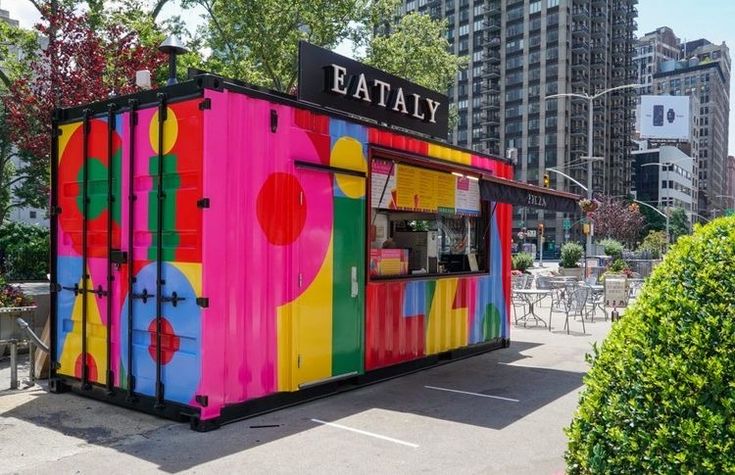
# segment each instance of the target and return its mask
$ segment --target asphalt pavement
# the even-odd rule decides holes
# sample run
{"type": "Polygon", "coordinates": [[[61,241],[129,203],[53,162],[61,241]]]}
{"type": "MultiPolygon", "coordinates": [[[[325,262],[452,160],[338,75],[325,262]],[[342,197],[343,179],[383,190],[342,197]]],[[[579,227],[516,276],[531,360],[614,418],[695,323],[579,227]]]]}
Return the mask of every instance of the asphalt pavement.
{"type": "MultiPolygon", "coordinates": [[[[555,474],[564,472],[563,454],[567,443],[562,429],[570,423],[588,366],[584,358],[593,342],[601,341],[610,329],[610,322],[599,319],[587,324],[587,334],[582,334],[579,322],[573,323],[571,336],[561,331],[563,314],[556,314],[552,333],[542,326],[513,327],[511,347],[448,364],[232,424],[208,433],[192,432],[186,424],[172,422],[70,394],[50,395],[40,385],[14,391],[6,390],[9,383],[8,359],[0,360],[0,473],[179,473],[456,473],[555,474]]],[[[548,307],[539,308],[542,316],[548,313],[548,307]]],[[[20,375],[25,378],[27,369],[21,367],[20,375]]]]}

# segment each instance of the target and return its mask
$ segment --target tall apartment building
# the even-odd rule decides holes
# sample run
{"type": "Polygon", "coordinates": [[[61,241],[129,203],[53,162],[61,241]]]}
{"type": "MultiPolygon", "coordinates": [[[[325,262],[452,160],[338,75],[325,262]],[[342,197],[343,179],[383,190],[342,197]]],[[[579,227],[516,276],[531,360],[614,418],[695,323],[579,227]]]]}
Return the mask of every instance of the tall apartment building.
{"type": "MultiPolygon", "coordinates": [[[[423,11],[448,20],[448,38],[455,54],[468,56],[470,60],[467,70],[460,73],[456,86],[449,91],[450,100],[459,108],[459,122],[451,134],[452,143],[491,153],[502,153],[511,148],[517,149],[516,179],[542,185],[546,167],[558,168],[583,183],[587,183],[587,168],[582,156],[587,156],[587,102],[569,98],[546,100],[546,96],[559,93],[596,93],[609,88],[634,82],[632,63],[637,0],[404,0],[402,12],[423,11]]],[[[629,89],[613,92],[602,97],[594,103],[594,155],[604,159],[593,167],[593,190],[613,195],[626,194],[630,185],[630,136],[632,131],[635,91],[629,89]]],[[[529,216],[517,214],[516,226],[535,227],[538,220],[544,219],[548,247],[557,247],[566,239],[560,214],[533,212],[529,216]]],[[[551,188],[583,193],[580,188],[558,175],[551,174],[551,188]]],[[[576,227],[570,234],[579,239],[576,227]]]]}
{"type": "Polygon", "coordinates": [[[692,99],[692,104],[697,108],[692,117],[695,132],[692,137],[698,148],[697,172],[698,186],[698,212],[708,217],[733,204],[727,202],[727,173],[726,164],[728,152],[730,70],[731,63],[727,44],[715,45],[703,39],[680,45],[680,61],[664,61],[653,75],[652,93],[656,95],[689,95],[692,99]]]}
{"type": "Polygon", "coordinates": [[[645,85],[639,89],[640,94],[653,94],[653,75],[659,71],[663,63],[672,60],[678,60],[680,55],[681,47],[681,42],[670,27],[663,26],[639,38],[635,46],[635,53],[632,61],[636,74],[637,83],[645,85]]]}

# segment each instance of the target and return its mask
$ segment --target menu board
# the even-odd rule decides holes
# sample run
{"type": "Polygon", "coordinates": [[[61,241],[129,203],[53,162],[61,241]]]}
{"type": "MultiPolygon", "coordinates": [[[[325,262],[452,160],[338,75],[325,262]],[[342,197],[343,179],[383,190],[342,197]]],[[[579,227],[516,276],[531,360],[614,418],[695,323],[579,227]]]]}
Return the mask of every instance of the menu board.
{"type": "Polygon", "coordinates": [[[425,212],[476,215],[480,215],[480,193],[478,180],[443,172],[380,160],[373,160],[371,168],[371,207],[383,209],[398,209],[425,212]]]}
{"type": "Polygon", "coordinates": [[[396,185],[395,167],[393,162],[382,160],[373,160],[371,166],[371,208],[395,209],[394,197],[396,185]]]}
{"type": "Polygon", "coordinates": [[[464,177],[456,177],[457,181],[456,188],[457,188],[456,197],[456,212],[460,214],[480,215],[480,198],[479,181],[464,177]]]}

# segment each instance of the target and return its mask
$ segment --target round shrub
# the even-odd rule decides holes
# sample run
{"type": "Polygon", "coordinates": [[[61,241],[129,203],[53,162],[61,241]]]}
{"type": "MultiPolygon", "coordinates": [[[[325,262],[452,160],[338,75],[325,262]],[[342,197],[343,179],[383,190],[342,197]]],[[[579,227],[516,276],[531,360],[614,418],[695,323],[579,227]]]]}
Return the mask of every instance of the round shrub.
{"type": "Polygon", "coordinates": [[[0,270],[4,273],[6,280],[44,280],[49,270],[49,230],[43,227],[11,222],[7,222],[0,227],[0,270]]]}
{"type": "Polygon", "coordinates": [[[646,282],[637,300],[614,327],[599,350],[595,347],[591,356],[592,367],[586,378],[578,409],[567,432],[569,443],[565,457],[569,473],[735,473],[735,272],[735,218],[721,218],[697,230],[693,236],[680,238],[646,282]]]}
{"type": "Polygon", "coordinates": [[[582,257],[584,253],[583,247],[579,244],[575,242],[568,242],[561,246],[560,255],[560,259],[559,266],[565,268],[573,268],[577,267],[577,263],[582,257]]]}
{"type": "Polygon", "coordinates": [[[607,238],[599,242],[599,245],[603,246],[605,255],[613,257],[613,259],[622,259],[623,255],[624,248],[623,244],[616,240],[607,238]]]}
{"type": "Polygon", "coordinates": [[[524,272],[529,268],[533,266],[534,262],[534,257],[530,254],[522,252],[512,256],[512,269],[517,270],[524,272]]]}

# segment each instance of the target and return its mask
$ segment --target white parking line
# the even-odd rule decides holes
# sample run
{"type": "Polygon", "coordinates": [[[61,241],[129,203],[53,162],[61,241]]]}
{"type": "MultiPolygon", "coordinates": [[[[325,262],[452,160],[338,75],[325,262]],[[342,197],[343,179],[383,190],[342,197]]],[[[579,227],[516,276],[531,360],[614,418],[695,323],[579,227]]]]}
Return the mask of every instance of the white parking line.
{"type": "Polygon", "coordinates": [[[374,433],[353,428],[339,424],[315,419],[310,420],[316,423],[326,425],[332,427],[341,429],[372,437],[384,440],[403,445],[414,448],[418,448],[419,445],[412,443],[389,437],[374,433]]]}
{"type": "Polygon", "coordinates": [[[475,396],[494,399],[502,400],[512,402],[520,402],[516,399],[478,393],[459,390],[450,389],[431,386],[424,386],[425,388],[435,390],[456,393],[475,396]]]}

